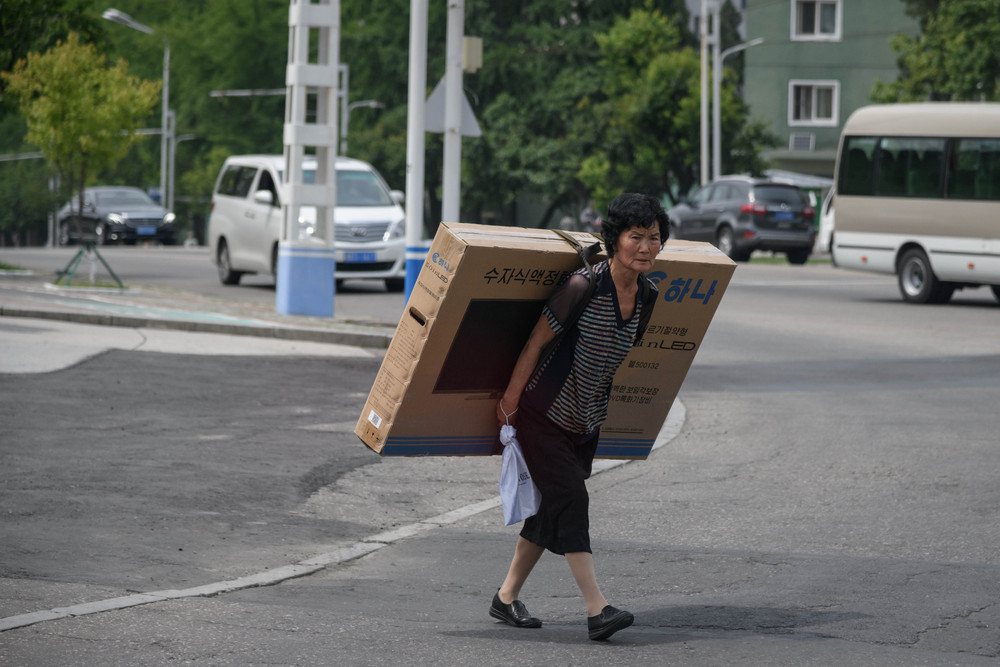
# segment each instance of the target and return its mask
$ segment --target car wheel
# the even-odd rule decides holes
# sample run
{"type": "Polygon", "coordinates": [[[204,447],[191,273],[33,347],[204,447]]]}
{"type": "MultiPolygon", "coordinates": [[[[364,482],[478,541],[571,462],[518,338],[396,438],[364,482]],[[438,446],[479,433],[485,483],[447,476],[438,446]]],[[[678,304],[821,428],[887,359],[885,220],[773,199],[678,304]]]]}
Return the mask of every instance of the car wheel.
{"type": "Polygon", "coordinates": [[[789,251],[786,253],[789,263],[795,265],[802,265],[806,263],[810,255],[810,249],[798,249],[789,251]]]}
{"type": "Polygon", "coordinates": [[[716,245],[722,252],[728,256],[732,253],[734,242],[732,230],[728,227],[721,227],[717,234],[716,245]]]}
{"type": "Polygon", "coordinates": [[[750,252],[741,252],[735,250],[734,234],[732,228],[724,226],[718,230],[716,240],[716,245],[721,252],[735,261],[748,261],[750,252]]]}
{"type": "Polygon", "coordinates": [[[275,289],[277,289],[278,281],[278,263],[279,259],[278,246],[276,243],[272,248],[271,259],[271,272],[273,280],[275,285],[275,289]]]}
{"type": "Polygon", "coordinates": [[[991,288],[995,298],[999,301],[1000,301],[1000,285],[992,285],[991,288]]]}
{"type": "Polygon", "coordinates": [[[955,289],[953,285],[939,281],[933,273],[928,258],[922,250],[915,248],[905,252],[900,260],[897,273],[899,289],[903,299],[909,303],[932,304],[948,303],[955,289]]]}
{"type": "Polygon", "coordinates": [[[234,285],[238,284],[242,273],[232,270],[228,248],[225,241],[220,241],[217,256],[217,266],[219,278],[222,284],[227,285],[234,285]]]}
{"type": "Polygon", "coordinates": [[[402,292],[405,288],[405,279],[401,278],[385,278],[385,283],[387,291],[392,292],[402,292]]]}

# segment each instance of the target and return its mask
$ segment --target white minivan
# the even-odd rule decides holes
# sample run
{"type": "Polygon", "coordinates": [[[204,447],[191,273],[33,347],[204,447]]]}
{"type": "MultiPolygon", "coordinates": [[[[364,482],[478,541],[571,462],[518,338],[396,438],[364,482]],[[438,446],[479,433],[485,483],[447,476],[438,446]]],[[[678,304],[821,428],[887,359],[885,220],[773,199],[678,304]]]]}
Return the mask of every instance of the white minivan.
{"type": "MultiPolygon", "coordinates": [[[[243,155],[229,157],[222,167],[213,192],[208,227],[210,258],[216,264],[220,281],[227,285],[236,285],[243,274],[266,273],[277,276],[278,245],[281,236],[282,212],[278,186],[283,176],[284,157],[280,155],[243,155]]],[[[334,213],[336,276],[338,283],[346,279],[382,279],[389,291],[402,291],[405,281],[405,215],[401,205],[404,193],[389,189],[379,173],[369,164],[359,160],[337,157],[337,201],[334,213]]],[[[315,222],[315,208],[302,207],[295,240],[312,236],[315,222]]],[[[315,175],[315,161],[307,159],[303,165],[305,182],[311,182],[315,175]]]]}

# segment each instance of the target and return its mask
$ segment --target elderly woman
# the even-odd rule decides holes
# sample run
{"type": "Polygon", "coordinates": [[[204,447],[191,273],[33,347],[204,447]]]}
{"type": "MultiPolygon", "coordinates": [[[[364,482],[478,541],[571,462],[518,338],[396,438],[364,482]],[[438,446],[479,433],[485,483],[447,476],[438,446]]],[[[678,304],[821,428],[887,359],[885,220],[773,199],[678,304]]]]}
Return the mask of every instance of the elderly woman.
{"type": "Polygon", "coordinates": [[[608,259],[594,266],[594,291],[574,324],[568,321],[587,295],[589,282],[585,268],[573,274],[552,294],[517,361],[496,413],[501,424],[516,423],[525,460],[542,497],[539,513],[524,522],[506,578],[493,599],[489,615],[516,627],[539,628],[542,621],[530,615],[518,597],[524,583],[545,549],[564,556],[587,605],[589,639],[604,640],[635,621],[632,614],[609,605],[597,584],[589,536],[588,497],[585,481],[590,475],[601,426],[606,419],[610,390],[615,372],[642,333],[638,328],[643,309],[652,309],[657,291],[642,274],[651,270],[669,228],[666,214],[656,199],[640,194],[622,194],[613,200],[600,227],[608,259]],[[562,334],[562,339],[540,367],[536,368],[546,344],[562,334]]]}

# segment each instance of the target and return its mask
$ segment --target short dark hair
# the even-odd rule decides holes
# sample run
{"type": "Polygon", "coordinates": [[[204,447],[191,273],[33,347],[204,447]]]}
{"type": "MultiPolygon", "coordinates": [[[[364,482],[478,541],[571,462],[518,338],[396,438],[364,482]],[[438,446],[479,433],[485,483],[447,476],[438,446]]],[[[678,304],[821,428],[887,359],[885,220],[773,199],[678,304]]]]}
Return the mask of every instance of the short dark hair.
{"type": "Polygon", "coordinates": [[[609,257],[613,257],[618,239],[622,232],[632,227],[652,228],[654,224],[658,224],[661,241],[665,241],[669,232],[669,223],[666,213],[657,199],[647,195],[632,193],[625,193],[616,197],[608,206],[607,215],[601,222],[601,232],[605,247],[609,257]]]}

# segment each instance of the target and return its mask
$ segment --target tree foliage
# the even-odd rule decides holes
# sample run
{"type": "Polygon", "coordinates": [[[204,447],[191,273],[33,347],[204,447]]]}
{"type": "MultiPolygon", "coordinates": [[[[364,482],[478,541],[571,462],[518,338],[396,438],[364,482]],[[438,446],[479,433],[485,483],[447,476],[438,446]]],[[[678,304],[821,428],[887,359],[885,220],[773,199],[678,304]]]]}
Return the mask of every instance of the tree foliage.
{"type": "MultiPolygon", "coordinates": [[[[462,210],[464,219],[530,226],[551,224],[560,214],[578,209],[596,193],[626,189],[681,194],[697,179],[699,114],[696,38],[689,29],[690,17],[683,0],[466,0],[465,34],[483,37],[484,68],[463,78],[464,91],[483,129],[483,137],[463,140],[462,210]],[[656,17],[655,26],[623,25],[635,10],[656,17]],[[620,46],[603,48],[597,38],[618,30],[620,46]]],[[[176,201],[180,220],[204,214],[221,161],[229,154],[281,152],[285,103],[282,96],[210,97],[211,90],[284,88],[287,53],[288,0],[116,0],[112,5],[154,29],[152,36],[97,19],[108,4],[90,0],[88,18],[99,25],[89,33],[113,59],[127,58],[130,72],[147,79],[160,79],[165,39],[171,47],[170,107],[176,111],[176,132],[197,137],[179,145],[176,155],[176,201]]],[[[384,109],[358,108],[350,115],[349,154],[373,163],[394,189],[405,184],[410,0],[341,3],[340,61],[350,68],[349,101],[378,100],[384,109]]],[[[748,123],[746,110],[736,93],[740,58],[728,59],[723,90],[723,144],[728,170],[749,169],[767,135],[748,123]]],[[[159,142],[151,138],[137,142],[118,168],[99,171],[101,181],[148,186],[159,180],[159,142]]],[[[428,4],[427,95],[444,74],[447,2],[428,4]]],[[[440,134],[427,134],[425,155],[428,235],[440,218],[442,143],[440,134]]],[[[736,39],[737,14],[727,2],[723,10],[723,49],[736,39]]],[[[87,5],[89,0],[35,0],[35,4],[87,5]]],[[[159,127],[158,105],[145,117],[143,127],[159,127]]],[[[28,7],[31,0],[9,0],[28,7]]]]}
{"type": "Polygon", "coordinates": [[[64,182],[73,184],[79,191],[79,210],[82,210],[83,192],[89,172],[114,164],[124,156],[136,138],[134,131],[139,120],[149,113],[156,101],[160,86],[128,75],[127,65],[123,60],[108,68],[105,57],[93,45],[81,44],[77,33],[70,33],[67,39],[43,54],[29,54],[27,58],[16,63],[12,71],[1,73],[10,93],[17,97],[27,126],[26,140],[40,148],[64,182]]]}
{"type": "MultiPolygon", "coordinates": [[[[56,45],[58,41],[66,39],[71,31],[78,32],[86,43],[102,42],[103,34],[98,26],[98,19],[88,12],[90,2],[86,0],[3,0],[0,4],[0,71],[10,71],[16,62],[26,57],[31,52],[42,52],[56,45]]],[[[6,89],[4,81],[0,78],[0,116],[14,109],[3,95],[6,89]]]]}
{"type": "Polygon", "coordinates": [[[935,14],[942,0],[901,0],[906,6],[905,10],[906,14],[918,20],[922,30],[926,29],[929,18],[935,14]]]}
{"type": "Polygon", "coordinates": [[[995,101],[1000,99],[1000,11],[995,0],[943,0],[935,11],[927,9],[925,31],[917,37],[896,36],[892,40],[892,48],[900,54],[900,76],[896,82],[876,84],[871,97],[878,102],[899,102],[933,100],[948,101],[995,101]]]}
{"type": "MultiPolygon", "coordinates": [[[[596,36],[602,54],[601,67],[605,100],[595,106],[595,114],[602,129],[599,145],[583,161],[578,176],[601,206],[622,190],[662,194],[675,201],[697,184],[700,153],[700,56],[692,46],[683,46],[683,39],[675,25],[657,11],[635,10],[626,18],[619,19],[609,32],[596,36]]],[[[749,122],[747,110],[735,93],[735,74],[730,70],[728,85],[721,86],[720,110],[723,146],[729,146],[727,167],[731,171],[759,171],[762,167],[755,150],[747,150],[751,144],[766,145],[775,141],[761,126],[749,122]]]]}
{"type": "MultiPolygon", "coordinates": [[[[687,27],[689,15],[682,0],[659,1],[573,2],[538,0],[531,2],[488,3],[480,0],[469,14],[470,33],[484,37],[484,68],[468,78],[467,88],[472,89],[484,135],[481,139],[464,142],[463,208],[473,212],[492,210],[506,224],[550,225],[557,209],[581,208],[591,194],[578,176],[583,160],[594,151],[605,131],[601,105],[607,96],[597,35],[609,30],[616,20],[635,8],[656,7],[676,29],[681,43],[692,44],[694,39],[687,27]],[[518,217],[516,204],[525,193],[548,204],[538,218],[518,217]]],[[[646,50],[654,47],[640,43],[635,50],[646,50]]]]}

